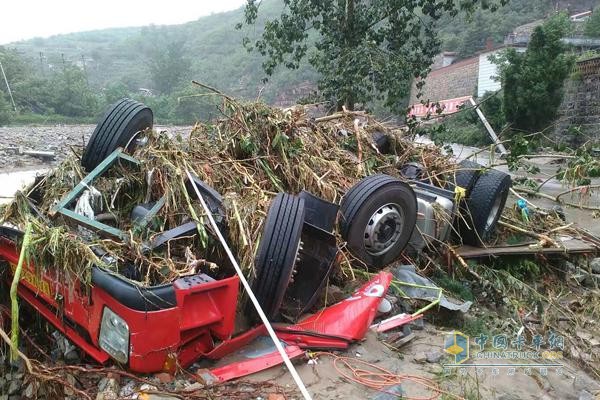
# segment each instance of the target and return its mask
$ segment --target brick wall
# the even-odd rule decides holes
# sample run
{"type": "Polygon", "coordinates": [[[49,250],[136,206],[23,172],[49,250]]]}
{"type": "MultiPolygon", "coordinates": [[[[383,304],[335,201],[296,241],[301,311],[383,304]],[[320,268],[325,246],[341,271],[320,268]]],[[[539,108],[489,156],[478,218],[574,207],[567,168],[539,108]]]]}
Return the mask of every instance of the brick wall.
{"type": "Polygon", "coordinates": [[[600,58],[589,60],[577,63],[576,70],[579,75],[565,82],[563,99],[559,110],[554,132],[554,140],[572,147],[577,147],[589,141],[597,144],[600,140],[600,99],[598,95],[600,91],[600,58]]]}
{"type": "Polygon", "coordinates": [[[477,56],[456,63],[449,66],[431,72],[425,79],[425,86],[422,88],[423,96],[417,100],[416,95],[418,91],[416,88],[416,82],[413,82],[409,104],[413,105],[423,100],[428,100],[433,102],[448,99],[476,95],[478,78],[479,61],[479,57],[477,56]]]}

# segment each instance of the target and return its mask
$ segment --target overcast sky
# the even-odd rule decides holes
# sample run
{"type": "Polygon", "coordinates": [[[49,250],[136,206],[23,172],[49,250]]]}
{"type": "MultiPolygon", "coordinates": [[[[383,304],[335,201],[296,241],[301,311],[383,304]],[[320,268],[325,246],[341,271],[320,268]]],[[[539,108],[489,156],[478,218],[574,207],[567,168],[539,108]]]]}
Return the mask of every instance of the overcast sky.
{"type": "Polygon", "coordinates": [[[141,26],[151,24],[177,24],[195,20],[202,16],[235,9],[244,4],[245,0],[165,0],[159,1],[125,0],[4,0],[2,3],[0,21],[0,45],[19,40],[28,39],[35,37],[46,37],[57,34],[117,27],[141,26]]]}

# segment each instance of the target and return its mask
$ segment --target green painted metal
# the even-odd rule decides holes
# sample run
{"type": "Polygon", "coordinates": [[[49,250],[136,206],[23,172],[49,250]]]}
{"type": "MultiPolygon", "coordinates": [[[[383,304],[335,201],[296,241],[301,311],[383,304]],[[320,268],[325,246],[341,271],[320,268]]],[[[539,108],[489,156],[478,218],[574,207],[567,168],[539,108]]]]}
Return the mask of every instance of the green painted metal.
{"type": "Polygon", "coordinates": [[[106,237],[116,238],[122,240],[126,240],[127,236],[124,232],[118,229],[94,220],[93,220],[67,209],[62,209],[57,212],[65,217],[76,222],[76,223],[85,227],[97,233],[101,236],[106,237]]]}
{"type": "MultiPolygon", "coordinates": [[[[78,214],[67,208],[88,188],[92,182],[103,174],[114,165],[117,161],[121,160],[134,165],[139,165],[139,161],[132,157],[124,153],[122,148],[119,148],[114,151],[86,176],[50,210],[49,215],[53,217],[60,214],[78,224],[86,227],[102,236],[117,238],[123,241],[127,239],[126,233],[118,229],[78,214]]],[[[156,214],[164,204],[166,199],[162,199],[162,203],[154,213],[156,214]]],[[[157,207],[156,204],[150,212],[157,207]]]]}
{"type": "Polygon", "coordinates": [[[121,159],[127,162],[139,165],[139,161],[132,157],[123,153],[123,148],[118,148],[104,160],[92,171],[74,188],[57,204],[50,210],[49,215],[53,216],[61,210],[71,205],[94,180],[105,172],[119,159],[121,159]]]}

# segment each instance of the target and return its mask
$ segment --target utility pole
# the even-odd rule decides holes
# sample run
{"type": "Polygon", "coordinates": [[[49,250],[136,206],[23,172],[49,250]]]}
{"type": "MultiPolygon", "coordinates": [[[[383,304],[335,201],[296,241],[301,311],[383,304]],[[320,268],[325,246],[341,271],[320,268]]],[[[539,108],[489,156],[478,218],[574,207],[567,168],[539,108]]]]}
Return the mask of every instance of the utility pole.
{"type": "Polygon", "coordinates": [[[39,54],[40,64],[40,68],[41,74],[43,77],[44,73],[44,64],[43,57],[44,59],[43,52],[40,51],[39,54]]]}
{"type": "Polygon", "coordinates": [[[4,70],[2,64],[0,60],[0,71],[1,71],[7,88],[13,107],[14,111],[17,112],[17,110],[12,93],[4,70]]]}
{"type": "Polygon", "coordinates": [[[89,82],[86,65],[84,53],[83,55],[82,53],[81,58],[82,62],[82,66],[86,81],[86,84],[89,88],[89,82]]]}

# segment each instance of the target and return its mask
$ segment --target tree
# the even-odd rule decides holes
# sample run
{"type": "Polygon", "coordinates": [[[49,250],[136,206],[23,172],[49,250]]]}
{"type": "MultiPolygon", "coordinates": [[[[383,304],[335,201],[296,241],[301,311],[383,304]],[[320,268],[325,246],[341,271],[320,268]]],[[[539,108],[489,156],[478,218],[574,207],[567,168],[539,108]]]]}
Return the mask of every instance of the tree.
{"type": "Polygon", "coordinates": [[[185,38],[170,34],[168,30],[152,26],[142,30],[142,38],[147,65],[154,88],[161,94],[169,94],[177,88],[189,75],[191,71],[191,62],[186,53],[184,46],[185,38]]]}
{"type": "Polygon", "coordinates": [[[555,116],[562,99],[562,93],[564,81],[568,76],[572,68],[574,57],[567,53],[567,46],[560,41],[572,28],[568,17],[564,12],[555,15],[542,25],[536,28],[533,33],[527,51],[521,54],[512,49],[508,50],[505,55],[496,61],[499,65],[501,80],[504,92],[503,97],[503,109],[507,122],[511,123],[513,128],[529,131],[538,131],[548,126],[555,116]]]}
{"type": "Polygon", "coordinates": [[[12,111],[9,103],[4,97],[3,93],[0,89],[0,126],[5,125],[7,125],[10,121],[11,115],[11,111],[12,111]]]}
{"type": "Polygon", "coordinates": [[[584,32],[586,36],[593,37],[600,37],[600,9],[593,11],[591,16],[588,20],[585,25],[584,32]]]}
{"type": "Polygon", "coordinates": [[[73,117],[86,117],[93,116],[97,113],[98,100],[95,94],[89,87],[86,81],[84,72],[76,66],[72,65],[65,65],[60,72],[54,74],[48,83],[48,91],[45,96],[47,102],[53,109],[55,113],[66,116],[73,117]]]}
{"type": "MultiPolygon", "coordinates": [[[[305,56],[320,75],[318,85],[324,97],[334,103],[338,109],[344,105],[351,110],[356,103],[385,99],[387,107],[397,110],[402,99],[408,94],[410,81],[427,74],[433,58],[439,51],[440,44],[435,31],[437,22],[443,14],[456,15],[460,10],[473,11],[479,6],[486,8],[496,8],[498,4],[485,0],[454,1],[449,0],[284,0],[285,8],[278,19],[266,21],[263,33],[257,40],[244,39],[248,49],[257,49],[266,59],[263,64],[264,73],[271,76],[277,66],[282,64],[289,69],[297,69],[305,56]]],[[[244,22],[236,27],[253,24],[257,21],[260,2],[256,0],[247,0],[244,22]]],[[[500,4],[505,4],[508,0],[498,0],[500,4]]]]}

